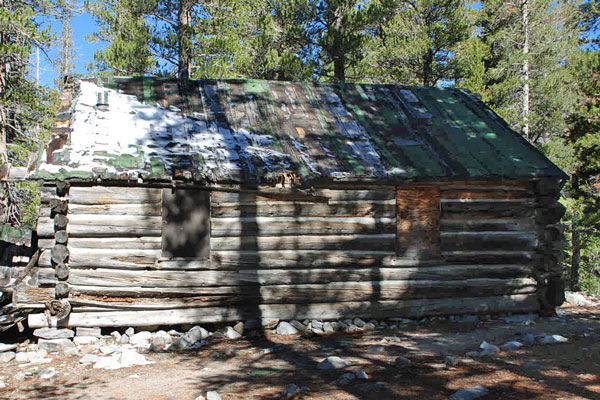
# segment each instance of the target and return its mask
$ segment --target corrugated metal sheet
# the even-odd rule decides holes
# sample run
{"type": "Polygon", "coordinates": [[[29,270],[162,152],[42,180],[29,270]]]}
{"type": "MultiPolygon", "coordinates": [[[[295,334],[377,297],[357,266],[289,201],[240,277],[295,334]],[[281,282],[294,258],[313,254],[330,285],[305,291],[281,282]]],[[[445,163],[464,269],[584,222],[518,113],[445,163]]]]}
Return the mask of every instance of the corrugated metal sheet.
{"type": "MultiPolygon", "coordinates": [[[[183,131],[170,129],[151,132],[156,142],[135,153],[112,154],[104,161],[112,167],[106,170],[84,162],[68,163],[73,157],[67,157],[61,168],[48,168],[62,157],[51,157],[38,168],[37,175],[42,178],[97,177],[116,180],[120,177],[167,178],[213,181],[262,182],[286,173],[293,174],[305,182],[320,181],[382,181],[412,179],[525,179],[543,177],[566,178],[565,174],[518,134],[472,94],[459,89],[410,87],[395,85],[354,84],[318,85],[308,83],[226,80],[177,81],[173,79],[145,78],[116,78],[96,84],[102,89],[135,96],[139,102],[186,116],[183,131]],[[224,135],[225,149],[218,149],[195,141],[199,134],[224,135]]],[[[69,142],[55,154],[84,151],[69,147],[69,142]]],[[[71,139],[86,134],[72,128],[71,139]]],[[[89,137],[90,147],[102,135],[89,137]]],[[[73,106],[73,119],[77,119],[78,108],[73,106]]],[[[141,143],[129,143],[134,147],[141,143]]]]}

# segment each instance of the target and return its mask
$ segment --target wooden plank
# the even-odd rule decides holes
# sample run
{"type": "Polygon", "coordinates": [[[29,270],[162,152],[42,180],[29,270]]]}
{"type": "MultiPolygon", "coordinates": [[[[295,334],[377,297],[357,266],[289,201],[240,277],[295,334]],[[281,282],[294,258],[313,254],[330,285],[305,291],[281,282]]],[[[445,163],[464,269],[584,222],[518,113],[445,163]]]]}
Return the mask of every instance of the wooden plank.
{"type": "Polygon", "coordinates": [[[79,214],[77,215],[68,215],[69,223],[69,232],[73,226],[100,226],[127,227],[133,229],[160,229],[162,225],[162,220],[160,216],[149,216],[127,215],[113,216],[115,215],[97,215],[79,214]]]}
{"type": "Polygon", "coordinates": [[[447,190],[443,190],[441,194],[442,199],[524,199],[533,197],[533,193],[528,191],[500,190],[492,190],[485,188],[472,188],[474,189],[457,190],[453,189],[447,190]]]}
{"type": "Polygon", "coordinates": [[[479,232],[488,231],[533,231],[536,229],[534,220],[531,218],[503,218],[469,219],[465,218],[457,219],[450,219],[443,217],[440,221],[440,229],[442,232],[447,231],[475,231],[479,232]]]}
{"type": "Polygon", "coordinates": [[[533,206],[533,201],[528,200],[512,200],[482,201],[478,200],[474,201],[468,200],[448,200],[442,201],[442,218],[466,219],[483,218],[521,218],[533,216],[534,211],[533,206]]]}
{"type": "Polygon", "coordinates": [[[394,187],[382,189],[342,189],[338,190],[334,189],[318,189],[314,190],[309,193],[305,192],[300,193],[295,198],[293,192],[283,190],[279,191],[250,193],[250,192],[241,193],[223,192],[212,192],[212,204],[229,203],[248,204],[252,205],[261,202],[267,202],[275,200],[292,201],[303,201],[308,202],[312,201],[311,196],[314,196],[314,202],[323,202],[323,198],[328,201],[357,201],[390,200],[395,199],[394,187]]]}
{"type": "Polygon", "coordinates": [[[201,271],[172,271],[150,270],[138,271],[101,268],[95,269],[71,269],[68,281],[70,285],[116,287],[127,287],[136,286],[148,288],[166,288],[257,285],[298,284],[339,282],[352,282],[394,280],[451,280],[485,278],[511,278],[531,276],[533,267],[521,265],[455,265],[449,266],[394,268],[334,268],[314,270],[308,269],[287,270],[283,269],[261,270],[256,269],[231,271],[215,270],[201,271]]]}
{"type": "Polygon", "coordinates": [[[211,250],[216,251],[261,250],[359,250],[386,251],[394,251],[395,247],[395,234],[384,234],[348,235],[329,235],[324,236],[318,235],[286,236],[261,236],[217,237],[211,238],[211,250]]]}
{"type": "Polygon", "coordinates": [[[530,278],[519,278],[515,279],[476,279],[441,281],[388,281],[356,282],[337,282],[326,284],[278,285],[256,287],[240,286],[224,286],[212,288],[164,288],[160,290],[151,288],[119,288],[91,286],[71,286],[71,298],[95,302],[86,305],[109,307],[118,305],[122,308],[131,309],[135,308],[142,309],[149,306],[168,308],[200,307],[212,304],[244,304],[311,303],[317,299],[321,302],[398,300],[416,298],[471,297],[535,292],[537,284],[535,280],[530,278]]]}
{"type": "Polygon", "coordinates": [[[105,187],[95,186],[93,187],[71,187],[68,195],[69,204],[95,205],[116,204],[128,204],[126,203],[144,204],[161,203],[161,189],[130,187],[105,187]]]}
{"type": "MultiPolygon", "coordinates": [[[[156,250],[124,249],[101,249],[79,248],[73,248],[69,246],[69,258],[68,263],[70,268],[83,267],[97,267],[112,268],[135,269],[142,269],[156,264],[161,255],[160,249],[156,250]]],[[[42,267],[48,267],[52,266],[48,250],[41,254],[38,264],[42,267]]]]}
{"type": "Polygon", "coordinates": [[[312,216],[331,217],[335,216],[364,217],[368,216],[375,217],[384,217],[391,218],[395,217],[395,205],[389,201],[373,202],[335,202],[334,204],[312,203],[274,202],[262,202],[254,204],[247,204],[241,205],[234,203],[224,203],[217,205],[213,204],[211,208],[211,215],[214,218],[231,217],[247,217],[251,216],[266,217],[301,217],[312,216]]]}
{"type": "Polygon", "coordinates": [[[55,242],[54,238],[51,238],[47,239],[38,239],[38,248],[43,249],[50,249],[54,246],[55,242]]]}
{"type": "Polygon", "coordinates": [[[283,217],[279,218],[259,217],[245,217],[243,218],[212,218],[211,223],[211,237],[240,236],[264,236],[287,235],[329,235],[379,233],[395,233],[395,218],[376,218],[368,217],[346,218],[300,217],[283,217]]]}
{"type": "Polygon", "coordinates": [[[162,229],[144,228],[139,227],[135,228],[124,226],[104,226],[82,225],[69,225],[68,230],[70,239],[79,237],[84,238],[118,237],[127,237],[131,238],[144,237],[161,237],[162,229]]]}
{"type": "Polygon", "coordinates": [[[39,238],[54,238],[54,221],[48,217],[39,217],[37,222],[37,226],[36,230],[39,238]]]}
{"type": "MultiPolygon", "coordinates": [[[[456,314],[476,314],[506,312],[536,312],[539,308],[536,294],[518,294],[520,295],[467,298],[366,302],[342,302],[335,304],[322,303],[301,305],[293,304],[273,304],[248,307],[237,306],[219,307],[191,308],[175,310],[80,312],[75,308],[64,325],[77,327],[139,326],[229,322],[257,318],[274,318],[286,320],[297,319],[336,319],[346,317],[359,317],[374,318],[397,317],[413,318],[433,315],[456,314]]],[[[55,318],[48,319],[44,314],[30,314],[28,318],[29,328],[35,328],[58,325],[55,318]]]]}
{"type": "Polygon", "coordinates": [[[123,238],[115,237],[113,238],[69,238],[69,247],[72,249],[125,249],[154,250],[161,250],[162,238],[160,237],[149,237],[123,238]]]}
{"type": "Polygon", "coordinates": [[[535,251],[507,250],[478,250],[470,251],[454,250],[450,251],[442,251],[442,257],[449,263],[471,263],[475,264],[480,263],[492,264],[509,263],[530,263],[538,257],[535,251]]]}
{"type": "Polygon", "coordinates": [[[538,244],[535,231],[513,232],[458,232],[441,232],[441,242],[443,250],[469,250],[473,251],[482,250],[511,250],[515,249],[524,250],[533,250],[538,244]]]}
{"type": "MultiPolygon", "coordinates": [[[[73,215],[88,214],[113,215],[127,215],[131,216],[135,215],[144,216],[161,216],[162,210],[160,203],[141,204],[113,204],[91,205],[69,204],[69,216],[73,215]]],[[[40,216],[50,217],[50,213],[51,209],[48,207],[42,207],[39,212],[40,216]]]]}
{"type": "Polygon", "coordinates": [[[44,308],[44,302],[55,300],[55,291],[53,287],[47,288],[30,286],[25,284],[17,284],[13,292],[13,302],[18,307],[24,307],[33,308],[37,305],[44,308]]]}

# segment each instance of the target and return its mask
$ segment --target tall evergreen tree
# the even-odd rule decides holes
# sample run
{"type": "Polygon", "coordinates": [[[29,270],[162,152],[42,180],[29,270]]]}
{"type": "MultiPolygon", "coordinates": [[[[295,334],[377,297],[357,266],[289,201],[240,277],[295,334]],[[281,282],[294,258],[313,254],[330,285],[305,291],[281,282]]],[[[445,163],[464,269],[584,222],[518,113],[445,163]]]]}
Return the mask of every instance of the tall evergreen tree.
{"type": "Polygon", "coordinates": [[[75,67],[74,62],[76,55],[74,47],[73,34],[73,30],[71,26],[71,14],[68,10],[64,10],[61,16],[62,27],[60,36],[57,42],[58,46],[58,57],[55,63],[55,69],[58,75],[56,79],[55,78],[57,88],[62,89],[65,76],[71,74],[74,70],[75,67]]]}

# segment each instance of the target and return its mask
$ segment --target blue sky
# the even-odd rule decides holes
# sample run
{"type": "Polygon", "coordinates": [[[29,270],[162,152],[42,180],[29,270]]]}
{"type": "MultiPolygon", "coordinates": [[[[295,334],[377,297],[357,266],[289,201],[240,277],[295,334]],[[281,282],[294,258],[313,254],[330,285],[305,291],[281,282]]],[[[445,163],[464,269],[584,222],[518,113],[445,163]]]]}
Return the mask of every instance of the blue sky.
{"type": "MultiPolygon", "coordinates": [[[[73,18],[71,20],[73,32],[73,39],[75,46],[75,51],[77,56],[74,61],[75,65],[75,73],[80,74],[84,74],[88,72],[86,67],[93,58],[94,52],[106,46],[102,43],[92,43],[86,40],[85,36],[97,30],[97,24],[89,13],[83,13],[73,18]]],[[[54,87],[54,81],[56,73],[50,61],[43,53],[40,53],[40,83],[45,86],[54,87]]],[[[57,38],[59,38],[62,25],[59,21],[54,21],[50,23],[57,38]]],[[[53,48],[49,53],[50,57],[56,58],[58,52],[53,48]]],[[[32,58],[32,75],[35,75],[35,54],[32,58]]]]}

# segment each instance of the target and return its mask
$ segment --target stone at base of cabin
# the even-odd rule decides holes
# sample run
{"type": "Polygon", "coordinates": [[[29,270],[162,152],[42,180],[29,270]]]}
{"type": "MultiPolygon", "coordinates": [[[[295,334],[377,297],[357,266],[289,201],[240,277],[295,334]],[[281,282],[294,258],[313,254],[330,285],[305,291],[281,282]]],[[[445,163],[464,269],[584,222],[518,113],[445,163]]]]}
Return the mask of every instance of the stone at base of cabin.
{"type": "Polygon", "coordinates": [[[590,306],[594,305],[594,303],[588,300],[580,293],[566,291],[568,292],[564,292],[564,295],[566,304],[572,305],[583,306],[590,306]]]}
{"type": "Polygon", "coordinates": [[[471,388],[464,388],[457,391],[450,396],[450,400],[472,400],[480,398],[487,395],[489,391],[484,387],[480,386],[476,386],[471,388]]]}
{"type": "Polygon", "coordinates": [[[364,380],[368,380],[369,378],[368,374],[364,371],[362,369],[358,371],[355,374],[357,378],[357,379],[364,380]]]}
{"type": "Polygon", "coordinates": [[[262,319],[261,322],[262,328],[265,329],[273,329],[279,324],[280,320],[278,319],[262,319]]]}
{"type": "Polygon", "coordinates": [[[329,333],[334,332],[334,330],[332,324],[329,322],[325,322],[322,327],[323,331],[329,333]]]}
{"type": "Polygon", "coordinates": [[[522,343],[518,341],[509,341],[501,346],[501,349],[505,351],[515,350],[523,346],[523,343],[522,343]]]}
{"type": "Polygon", "coordinates": [[[12,351],[8,351],[0,353],[0,363],[7,363],[15,359],[16,355],[16,353],[12,351]]]}
{"type": "Polygon", "coordinates": [[[237,339],[242,337],[242,335],[233,328],[229,326],[228,325],[225,329],[224,333],[225,337],[229,338],[230,339],[237,339]]]}
{"type": "Polygon", "coordinates": [[[370,323],[367,323],[361,328],[369,331],[375,330],[376,326],[375,324],[368,322],[370,323]]]}
{"type": "Polygon", "coordinates": [[[354,325],[360,328],[363,328],[365,326],[366,322],[359,318],[355,318],[352,322],[354,325]]]}
{"type": "Polygon", "coordinates": [[[295,384],[289,384],[284,387],[283,398],[286,399],[293,397],[300,393],[301,391],[300,387],[299,387],[295,384]]]}
{"type": "Polygon", "coordinates": [[[493,355],[501,350],[498,346],[489,343],[485,341],[483,341],[479,347],[483,350],[478,354],[481,356],[486,356],[493,355]]]}
{"type": "Polygon", "coordinates": [[[124,334],[119,337],[118,342],[120,344],[128,344],[130,340],[129,336],[126,334],[124,334]]]}
{"type": "Polygon", "coordinates": [[[79,327],[77,327],[76,330],[76,335],[79,336],[93,336],[99,338],[102,336],[100,328],[79,327]]]}
{"type": "Polygon", "coordinates": [[[89,345],[93,344],[97,342],[98,342],[98,337],[94,336],[75,336],[73,339],[73,343],[78,346],[89,345]]]}
{"type": "Polygon", "coordinates": [[[17,344],[8,344],[0,343],[0,353],[16,349],[17,348],[17,344]]]}
{"type": "Polygon", "coordinates": [[[278,324],[276,332],[280,335],[289,335],[298,334],[299,332],[296,328],[289,323],[284,321],[283,321],[278,324]]]}
{"type": "Polygon", "coordinates": [[[341,375],[339,378],[332,382],[333,385],[338,386],[343,386],[347,385],[353,381],[355,377],[354,373],[350,372],[341,375]]]}
{"type": "Polygon", "coordinates": [[[148,331],[143,331],[136,333],[130,337],[130,339],[129,343],[135,347],[139,347],[141,348],[148,349],[150,346],[150,342],[152,338],[152,333],[148,331]]]}
{"type": "Polygon", "coordinates": [[[130,337],[132,337],[135,333],[135,329],[132,327],[130,327],[126,329],[125,334],[129,336],[130,337]]]}
{"type": "Polygon", "coordinates": [[[45,328],[39,328],[33,331],[33,335],[39,338],[46,339],[68,339],[73,338],[75,334],[74,334],[73,330],[67,329],[45,328]]]}
{"type": "Polygon", "coordinates": [[[54,377],[56,374],[56,369],[53,367],[47,369],[41,370],[37,377],[40,379],[48,379],[54,377]]]}
{"type": "Polygon", "coordinates": [[[80,364],[88,365],[89,364],[94,364],[99,361],[100,357],[100,356],[92,354],[87,354],[83,356],[79,361],[80,364]]]}
{"type": "Polygon", "coordinates": [[[300,332],[309,332],[310,330],[306,325],[296,320],[292,320],[288,323],[300,332]]]}
{"type": "Polygon", "coordinates": [[[244,333],[244,330],[245,326],[243,322],[239,322],[233,326],[233,330],[234,330],[240,334],[241,335],[245,334],[244,333]]]}
{"type": "Polygon", "coordinates": [[[568,339],[560,335],[550,335],[542,336],[539,341],[542,344],[551,344],[564,343],[568,341],[568,339]]]}
{"type": "Polygon", "coordinates": [[[39,339],[38,344],[38,348],[45,350],[49,353],[58,352],[63,352],[68,354],[73,353],[77,351],[75,344],[71,340],[67,339],[48,339],[50,340],[43,339],[39,339]]]}
{"type": "Polygon", "coordinates": [[[448,355],[444,357],[444,362],[446,366],[451,367],[458,365],[459,361],[460,363],[460,358],[456,356],[448,355]]]}

